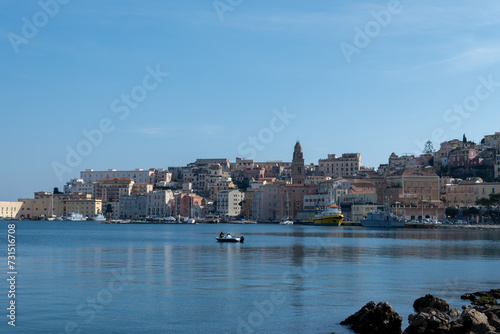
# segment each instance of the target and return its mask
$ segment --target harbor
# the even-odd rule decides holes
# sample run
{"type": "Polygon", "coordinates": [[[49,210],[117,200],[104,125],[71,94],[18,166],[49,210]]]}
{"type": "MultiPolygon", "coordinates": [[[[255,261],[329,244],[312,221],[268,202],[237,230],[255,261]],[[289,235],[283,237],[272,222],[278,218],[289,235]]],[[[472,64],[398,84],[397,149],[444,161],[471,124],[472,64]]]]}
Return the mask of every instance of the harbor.
{"type": "MultiPolygon", "coordinates": [[[[493,277],[500,277],[497,267],[500,230],[438,229],[384,229],[355,226],[323,226],[264,224],[142,224],[102,224],[90,221],[72,222],[44,221],[16,221],[17,247],[19,251],[19,295],[16,301],[24,314],[18,319],[26,333],[45,328],[53,332],[62,332],[70,320],[84,332],[190,332],[193,325],[212,333],[252,330],[259,333],[353,333],[341,321],[357,311],[369,300],[388,301],[403,318],[405,328],[413,300],[430,293],[446,300],[455,308],[464,304],[460,297],[464,292],[490,290],[493,277]],[[222,232],[244,237],[244,243],[219,243],[215,238],[222,232]],[[139,300],[141,317],[132,322],[127,320],[137,316],[139,300]],[[91,321],[89,316],[96,306],[100,310],[91,321]],[[94,298],[97,304],[90,304],[87,298],[94,298]],[[212,319],[226,319],[222,323],[212,319]],[[38,307],[43,300],[44,308],[38,307]]],[[[9,222],[0,222],[5,228],[9,222]]]]}

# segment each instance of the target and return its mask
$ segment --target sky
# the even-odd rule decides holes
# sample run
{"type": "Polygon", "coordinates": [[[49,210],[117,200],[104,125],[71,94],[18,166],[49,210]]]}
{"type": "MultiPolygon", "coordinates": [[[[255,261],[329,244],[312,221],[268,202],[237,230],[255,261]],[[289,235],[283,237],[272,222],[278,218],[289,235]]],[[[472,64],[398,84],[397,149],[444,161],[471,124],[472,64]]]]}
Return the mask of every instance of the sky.
{"type": "Polygon", "coordinates": [[[386,162],[390,154],[419,154],[428,139],[438,148],[441,141],[463,137],[478,142],[486,135],[500,131],[500,3],[492,0],[468,1],[395,0],[391,1],[322,0],[310,1],[283,0],[263,1],[227,0],[203,1],[141,0],[100,1],[54,0],[28,1],[0,1],[0,125],[0,201],[10,201],[33,196],[34,191],[53,191],[89,167],[95,170],[147,168],[162,168],[185,165],[199,158],[250,158],[260,161],[278,160],[291,161],[295,141],[300,140],[306,163],[314,163],[330,154],[361,153],[363,166],[374,167],[386,162]]]}

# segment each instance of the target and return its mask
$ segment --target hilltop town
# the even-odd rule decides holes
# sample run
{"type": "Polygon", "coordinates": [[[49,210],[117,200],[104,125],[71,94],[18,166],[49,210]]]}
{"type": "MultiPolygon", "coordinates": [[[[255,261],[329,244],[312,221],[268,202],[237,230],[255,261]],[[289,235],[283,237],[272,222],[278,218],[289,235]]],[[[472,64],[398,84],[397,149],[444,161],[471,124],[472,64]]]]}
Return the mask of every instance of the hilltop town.
{"type": "Polygon", "coordinates": [[[460,217],[477,221],[481,218],[494,219],[495,213],[488,209],[497,204],[500,187],[500,132],[483,137],[480,143],[456,139],[441,143],[438,150],[434,150],[429,140],[421,156],[391,154],[388,158],[388,163],[380,165],[377,169],[363,167],[361,153],[330,154],[316,164],[305,165],[301,144],[297,142],[294,147],[291,162],[275,161],[258,162],[250,159],[238,158],[233,162],[228,159],[201,159],[182,167],[98,171],[88,169],[80,172],[80,177],[69,180],[61,191],[56,187],[53,192],[35,192],[33,198],[22,198],[15,202],[0,202],[0,217],[15,219],[43,219],[49,216],[63,216],[70,212],[78,212],[88,217],[102,212],[112,219],[134,219],[177,216],[198,218],[216,216],[228,219],[251,219],[264,222],[270,222],[286,217],[298,220],[305,219],[333,201],[339,205],[347,220],[358,221],[377,208],[388,205],[393,213],[407,220],[455,218],[460,217]]]}

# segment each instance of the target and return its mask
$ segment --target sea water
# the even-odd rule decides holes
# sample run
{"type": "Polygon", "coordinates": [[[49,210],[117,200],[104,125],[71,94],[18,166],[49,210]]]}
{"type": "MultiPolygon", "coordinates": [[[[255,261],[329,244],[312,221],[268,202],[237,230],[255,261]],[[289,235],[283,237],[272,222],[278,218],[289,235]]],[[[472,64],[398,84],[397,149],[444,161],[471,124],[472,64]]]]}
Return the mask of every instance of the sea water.
{"type": "Polygon", "coordinates": [[[414,300],[429,293],[445,299],[455,308],[467,303],[459,297],[464,293],[500,287],[500,231],[416,229],[367,229],[360,227],[322,227],[297,225],[237,224],[156,225],[138,224],[101,224],[93,222],[51,222],[18,221],[0,223],[0,268],[3,278],[0,285],[1,333],[333,333],[351,333],[340,322],[371,300],[389,302],[404,319],[406,325],[414,300]],[[7,244],[8,224],[15,224],[16,308],[16,327],[8,326],[9,298],[7,244]],[[221,231],[245,236],[244,244],[218,243],[215,238],[221,231]]]}

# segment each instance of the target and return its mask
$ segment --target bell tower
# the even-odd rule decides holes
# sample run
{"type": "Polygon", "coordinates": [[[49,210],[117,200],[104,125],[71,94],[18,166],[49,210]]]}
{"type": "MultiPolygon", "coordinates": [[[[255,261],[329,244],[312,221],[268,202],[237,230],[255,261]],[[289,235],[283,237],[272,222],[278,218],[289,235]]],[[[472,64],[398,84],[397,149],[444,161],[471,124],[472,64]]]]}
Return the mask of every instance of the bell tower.
{"type": "Polygon", "coordinates": [[[292,163],[292,184],[304,184],[305,179],[304,160],[303,155],[302,148],[299,141],[297,141],[294,148],[292,163]]]}

